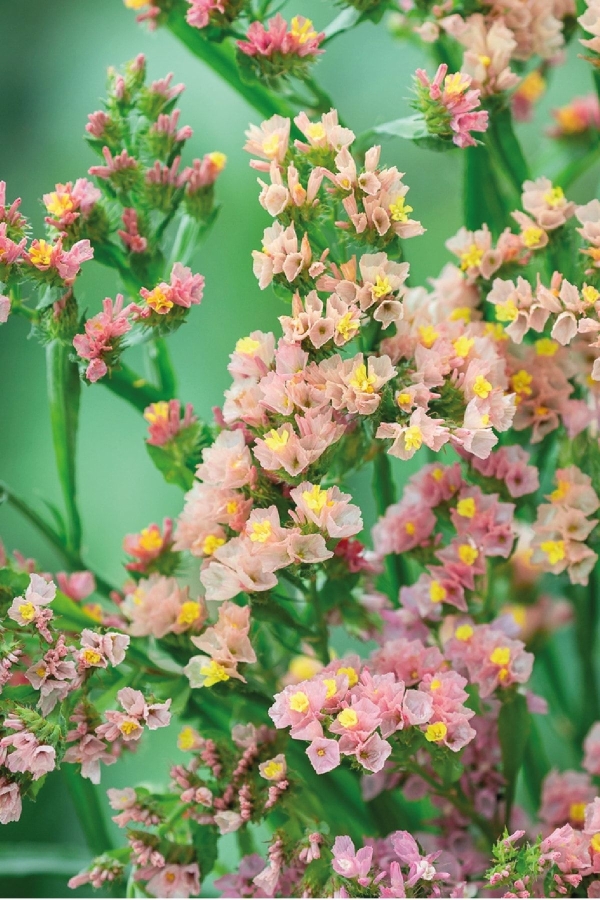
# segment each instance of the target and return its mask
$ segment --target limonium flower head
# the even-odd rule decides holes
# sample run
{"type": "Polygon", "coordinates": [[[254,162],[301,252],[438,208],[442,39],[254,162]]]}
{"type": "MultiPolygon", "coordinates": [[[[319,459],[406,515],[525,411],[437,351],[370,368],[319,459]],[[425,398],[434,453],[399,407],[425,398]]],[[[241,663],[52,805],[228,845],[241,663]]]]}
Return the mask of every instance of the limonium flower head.
{"type": "Polygon", "coordinates": [[[448,66],[441,63],[432,82],[422,68],[416,71],[416,87],[417,97],[415,105],[424,115],[427,128],[430,133],[444,137],[452,137],[453,143],[462,148],[477,145],[471,132],[484,132],[488,125],[488,113],[484,110],[478,110],[480,94],[479,90],[470,89],[471,77],[462,73],[448,74],[448,66]]]}

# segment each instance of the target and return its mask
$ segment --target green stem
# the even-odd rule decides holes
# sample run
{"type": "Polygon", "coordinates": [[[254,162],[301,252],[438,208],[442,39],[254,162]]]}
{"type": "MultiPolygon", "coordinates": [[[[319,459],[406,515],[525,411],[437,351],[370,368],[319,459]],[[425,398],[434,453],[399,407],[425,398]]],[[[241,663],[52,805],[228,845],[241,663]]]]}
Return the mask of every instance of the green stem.
{"type": "Polygon", "coordinates": [[[98,591],[104,596],[109,597],[114,588],[111,584],[87,566],[80,554],[73,551],[66,547],[59,534],[34,510],[21,498],[4,483],[0,481],[0,503],[5,501],[16,510],[25,518],[47,539],[64,561],[68,568],[75,571],[88,570],[94,575],[98,591]]]}
{"type": "Polygon", "coordinates": [[[579,739],[583,738],[593,723],[600,718],[600,700],[595,663],[595,653],[598,624],[598,617],[600,600],[599,593],[600,588],[598,566],[590,574],[588,587],[576,586],[572,592],[575,615],[575,632],[580,658],[582,682],[581,686],[582,708],[579,718],[579,739]]]}
{"type": "Polygon", "coordinates": [[[283,97],[271,92],[259,83],[247,84],[241,80],[235,57],[235,50],[231,44],[225,42],[218,44],[207,39],[197,30],[188,25],[180,9],[175,8],[167,16],[167,27],[191,52],[209,66],[254,108],[267,118],[277,114],[290,118],[294,118],[295,112],[283,97]]]}
{"type": "Polygon", "coordinates": [[[486,138],[492,145],[502,164],[502,170],[507,175],[518,201],[521,195],[523,182],[530,178],[529,167],[519,142],[514,132],[511,111],[506,107],[490,115],[490,122],[486,138]]]}
{"type": "MultiPolygon", "coordinates": [[[[373,462],[373,477],[372,482],[378,516],[383,516],[388,507],[396,502],[397,497],[396,486],[393,478],[389,456],[383,451],[379,451],[373,462]]],[[[407,567],[404,559],[401,555],[393,554],[386,557],[385,565],[390,587],[390,598],[394,604],[398,605],[399,588],[409,582],[407,567]]]]}
{"type": "Polygon", "coordinates": [[[64,344],[56,340],[48,345],[46,350],[47,366],[47,384],[51,424],[56,462],[66,511],[67,529],[66,539],[68,548],[78,554],[81,546],[81,523],[77,503],[76,462],[76,449],[80,391],[81,385],[77,365],[69,359],[70,349],[64,344]]]}
{"type": "Polygon", "coordinates": [[[89,780],[82,778],[79,772],[72,766],[67,764],[60,769],[66,783],[78,817],[80,825],[90,850],[95,855],[100,855],[113,849],[114,845],[109,834],[103,808],[100,802],[97,789],[89,780]]]}
{"type": "Polygon", "coordinates": [[[490,146],[467,147],[465,151],[464,194],[464,219],[467,230],[475,230],[487,223],[495,237],[501,233],[508,221],[509,210],[495,174],[496,166],[493,165],[490,154],[490,146]]]}
{"type": "Polygon", "coordinates": [[[166,341],[161,336],[152,340],[148,348],[149,358],[159,384],[159,389],[162,394],[169,399],[174,399],[177,395],[177,381],[175,371],[170,356],[166,341]]]}
{"type": "Polygon", "coordinates": [[[475,811],[471,803],[465,798],[461,797],[456,789],[445,790],[422,766],[417,763],[412,763],[409,768],[427,783],[437,795],[446,799],[461,813],[471,820],[492,845],[495,843],[497,836],[491,823],[475,811]]]}
{"type": "Polygon", "coordinates": [[[102,379],[100,383],[118,396],[125,400],[142,413],[147,406],[158,401],[173,398],[162,390],[149,383],[130,368],[122,364],[118,370],[114,370],[109,377],[102,379]]]}

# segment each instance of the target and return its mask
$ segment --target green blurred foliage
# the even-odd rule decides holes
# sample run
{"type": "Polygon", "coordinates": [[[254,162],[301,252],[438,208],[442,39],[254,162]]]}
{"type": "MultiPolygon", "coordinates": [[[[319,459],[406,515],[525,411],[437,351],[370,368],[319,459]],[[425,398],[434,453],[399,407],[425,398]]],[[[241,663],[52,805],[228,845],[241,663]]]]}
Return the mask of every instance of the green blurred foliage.
{"type": "MultiPolygon", "coordinates": [[[[99,108],[107,65],[119,65],[140,52],[146,53],[152,78],[171,72],[188,86],[181,100],[182,122],[192,125],[191,152],[196,156],[217,149],[227,154],[228,165],[216,188],[223,207],[213,232],[197,253],[192,265],[206,276],[205,300],[169,343],[180,381],[180,398],[208,418],[228,384],[227,361],[237,338],[256,328],[273,329],[284,305],[268,290],[261,294],[252,275],[250,250],[258,246],[268,218],[257,202],[257,184],[242,147],[244,129],[259,116],[166,32],[147,33],[119,0],[92,2],[25,0],[0,3],[0,33],[3,39],[0,60],[0,177],[8,182],[8,198],[19,196],[38,236],[42,232],[43,214],[39,198],[56,183],[84,175],[94,159],[82,138],[87,113],[99,108]]],[[[144,449],[145,426],[138,413],[98,385],[83,389],[79,454],[80,505],[84,524],[84,552],[96,569],[119,584],[123,578],[121,543],[123,535],[181,510],[181,490],[163,483],[144,449]]],[[[0,331],[0,477],[41,509],[43,498],[60,504],[45,394],[44,353],[36,343],[27,340],[28,325],[14,316],[0,331]]],[[[416,47],[398,44],[382,26],[365,25],[336,39],[316,67],[315,74],[355,133],[409,113],[411,76],[418,65],[435,68],[416,47]]],[[[461,226],[461,151],[437,155],[396,139],[383,145],[383,159],[406,173],[412,207],[427,229],[425,237],[406,243],[414,285],[436,275],[448,258],[442,242],[461,226]]],[[[21,823],[2,828],[1,852],[10,852],[24,842],[65,845],[75,872],[85,854],[84,841],[59,772],[49,779],[35,806],[27,803],[21,823]]],[[[557,172],[564,161],[564,151],[539,135],[549,123],[549,109],[591,89],[591,72],[572,47],[567,67],[559,70],[532,123],[518,128],[536,174],[557,172]]],[[[138,752],[105,772],[102,786],[127,785],[130,779],[150,785],[164,781],[170,761],[177,758],[172,731],[153,733],[138,752]]],[[[12,510],[1,508],[0,533],[9,551],[17,548],[51,571],[58,562],[42,538],[12,510]]],[[[24,863],[22,875],[14,877],[15,865],[3,873],[0,856],[0,896],[65,896],[66,875],[52,877],[24,863]]],[[[98,310],[103,296],[117,293],[112,273],[89,262],[79,294],[92,315],[98,310]]],[[[319,28],[327,24],[338,12],[332,3],[305,0],[282,11],[312,17],[319,28]]],[[[591,173],[575,187],[573,198],[582,201],[593,195],[596,177],[591,173]]],[[[372,514],[366,473],[353,485],[356,498],[372,514]]],[[[395,469],[401,482],[418,467],[416,460],[395,469]]],[[[131,353],[132,365],[144,365],[131,353]]]]}

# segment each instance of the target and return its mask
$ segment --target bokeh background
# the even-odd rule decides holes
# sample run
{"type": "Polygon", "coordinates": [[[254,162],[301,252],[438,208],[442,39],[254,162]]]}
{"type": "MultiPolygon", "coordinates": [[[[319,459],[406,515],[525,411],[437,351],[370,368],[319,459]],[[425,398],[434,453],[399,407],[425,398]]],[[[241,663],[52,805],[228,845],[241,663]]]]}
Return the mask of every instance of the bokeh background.
{"type": "MultiPolygon", "coordinates": [[[[148,33],[120,1],[28,0],[16,3],[0,2],[0,178],[7,181],[9,199],[19,196],[37,234],[42,234],[43,212],[39,198],[55,184],[84,175],[94,160],[82,137],[87,114],[100,106],[107,65],[118,65],[143,51],[153,79],[171,71],[188,86],[181,100],[182,120],[194,129],[189,156],[221,149],[229,162],[217,187],[223,205],[217,224],[192,264],[207,277],[204,301],[169,342],[180,380],[180,396],[206,418],[228,384],[227,361],[237,338],[256,328],[273,329],[284,305],[269,290],[260,293],[251,271],[251,254],[269,220],[257,201],[257,182],[242,148],[245,127],[260,116],[166,32],[148,33]]],[[[85,553],[97,571],[116,582],[123,581],[121,542],[123,535],[181,510],[180,489],[166,485],[151,464],[144,447],[145,424],[137,412],[99,385],[83,390],[79,447],[80,503],[83,516],[85,553]]],[[[45,394],[44,352],[29,336],[26,321],[13,317],[0,330],[0,478],[41,508],[45,499],[60,504],[45,394]]],[[[396,42],[383,25],[366,24],[334,41],[314,72],[355,132],[409,113],[410,77],[417,66],[428,64],[421,50],[396,42]]],[[[0,841],[0,896],[65,896],[67,878],[85,864],[88,852],[60,773],[51,775],[36,804],[26,804],[21,823],[1,828],[0,841]],[[58,848],[62,859],[68,850],[62,873],[55,859],[58,848]]],[[[448,257],[442,242],[460,227],[461,153],[433,154],[396,139],[385,144],[383,158],[405,172],[415,213],[428,229],[426,235],[405,245],[415,284],[435,275],[448,257]]],[[[549,109],[591,89],[591,72],[572,47],[567,66],[558,72],[532,123],[519,128],[535,172],[552,174],[561,168],[562,150],[540,135],[549,122],[549,109]]],[[[102,786],[127,785],[131,780],[160,783],[175,755],[173,730],[155,733],[138,753],[106,771],[102,786]]],[[[36,558],[45,570],[57,570],[59,562],[43,539],[13,511],[0,506],[0,534],[7,547],[36,558]]],[[[103,297],[117,293],[112,273],[93,263],[86,264],[83,289],[78,292],[91,312],[97,312],[103,297]]],[[[332,2],[300,0],[283,11],[312,17],[319,29],[338,13],[332,2]]],[[[595,175],[591,172],[572,193],[581,202],[595,195],[595,175]]],[[[368,483],[364,480],[355,485],[358,498],[368,507],[368,483]]],[[[403,480],[410,468],[404,466],[398,473],[403,480]]]]}

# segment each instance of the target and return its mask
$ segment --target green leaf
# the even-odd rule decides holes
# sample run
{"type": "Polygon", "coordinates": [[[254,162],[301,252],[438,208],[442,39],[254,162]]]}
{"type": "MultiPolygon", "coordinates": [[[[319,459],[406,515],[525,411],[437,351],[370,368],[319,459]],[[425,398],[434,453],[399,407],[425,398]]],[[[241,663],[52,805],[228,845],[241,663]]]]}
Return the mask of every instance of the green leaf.
{"type": "Polygon", "coordinates": [[[219,833],[217,828],[213,826],[194,824],[192,828],[193,844],[200,870],[201,880],[204,881],[213,869],[218,857],[218,841],[219,833]]]}
{"type": "Polygon", "coordinates": [[[150,457],[167,482],[178,485],[185,491],[190,490],[194,482],[194,473],[178,460],[174,458],[170,452],[162,447],[157,446],[146,443],[147,450],[150,457]]]}
{"type": "Polygon", "coordinates": [[[353,7],[347,7],[333,20],[324,29],[325,38],[324,45],[337,35],[351,29],[361,21],[362,15],[361,11],[353,7]]]}
{"type": "Polygon", "coordinates": [[[375,127],[359,135],[357,143],[362,152],[377,138],[399,138],[410,140],[427,149],[443,151],[456,149],[451,140],[433,135],[428,131],[424,116],[419,113],[410,116],[391,121],[375,127]]]}
{"type": "Polygon", "coordinates": [[[506,783],[506,818],[507,828],[510,821],[510,816],[515,794],[517,778],[522,765],[531,730],[531,719],[525,696],[515,693],[505,701],[499,713],[498,724],[499,739],[501,748],[503,767],[503,772],[506,783]]]}

